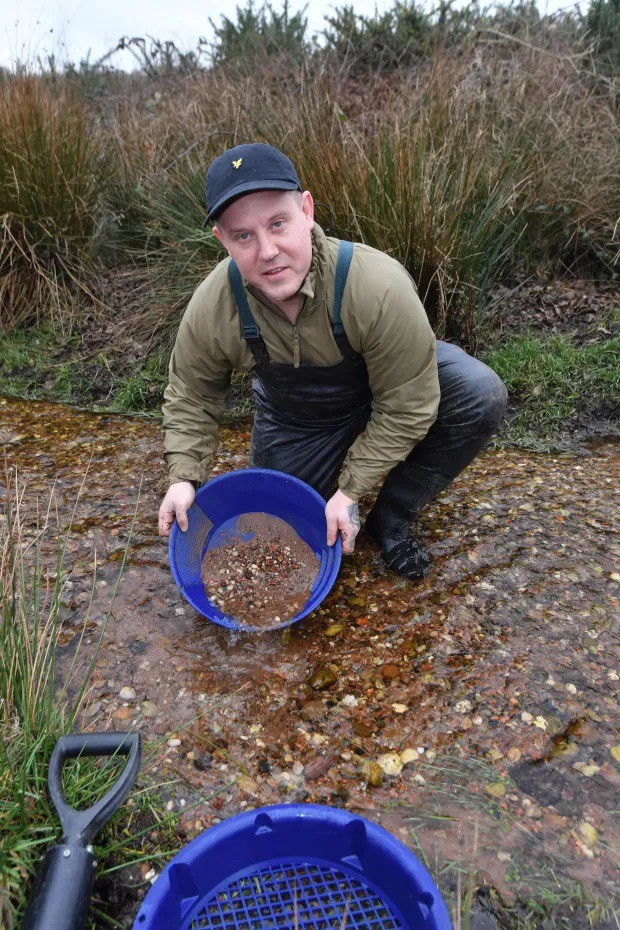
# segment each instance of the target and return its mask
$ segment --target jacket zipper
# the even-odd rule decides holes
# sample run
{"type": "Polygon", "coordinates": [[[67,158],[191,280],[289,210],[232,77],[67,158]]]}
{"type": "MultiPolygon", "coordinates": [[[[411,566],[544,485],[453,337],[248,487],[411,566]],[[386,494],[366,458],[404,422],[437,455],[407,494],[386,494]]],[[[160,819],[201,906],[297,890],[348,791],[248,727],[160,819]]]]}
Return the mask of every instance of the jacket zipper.
{"type": "Polygon", "coordinates": [[[293,325],[293,345],[294,363],[294,367],[296,368],[300,367],[300,344],[299,335],[296,322],[293,325]]]}

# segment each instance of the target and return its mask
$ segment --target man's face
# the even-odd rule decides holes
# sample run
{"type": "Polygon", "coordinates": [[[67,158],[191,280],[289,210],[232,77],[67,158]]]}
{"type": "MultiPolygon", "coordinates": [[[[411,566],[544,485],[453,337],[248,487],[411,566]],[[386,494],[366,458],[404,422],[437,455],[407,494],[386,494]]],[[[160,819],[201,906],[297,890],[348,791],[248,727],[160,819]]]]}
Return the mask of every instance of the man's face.
{"type": "Polygon", "coordinates": [[[312,257],[313,200],[310,192],[266,190],[246,194],[236,200],[222,212],[214,228],[215,235],[223,244],[246,280],[258,288],[274,303],[285,302],[295,295],[301,286],[310,268],[312,257]]]}

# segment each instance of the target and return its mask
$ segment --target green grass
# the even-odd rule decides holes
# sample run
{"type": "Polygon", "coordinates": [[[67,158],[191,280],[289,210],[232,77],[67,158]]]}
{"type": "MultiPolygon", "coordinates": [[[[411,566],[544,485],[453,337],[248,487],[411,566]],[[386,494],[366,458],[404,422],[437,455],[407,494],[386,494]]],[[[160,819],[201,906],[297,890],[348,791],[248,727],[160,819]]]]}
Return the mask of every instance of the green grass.
{"type": "Polygon", "coordinates": [[[121,378],[116,387],[110,409],[121,412],[141,412],[147,410],[160,409],[162,401],[164,389],[167,383],[167,360],[162,353],[158,353],[146,361],[143,367],[134,375],[121,378]]]}
{"type": "Polygon", "coordinates": [[[79,336],[64,336],[48,325],[34,329],[16,329],[0,334],[0,393],[17,398],[49,398],[64,402],[73,402],[88,389],[79,365],[59,360],[58,356],[69,346],[77,348],[81,341],[79,336]]]}
{"type": "MultiPolygon", "coordinates": [[[[581,346],[573,344],[569,338],[562,336],[544,337],[532,335],[521,335],[510,338],[503,346],[488,351],[484,360],[496,371],[506,384],[515,413],[506,432],[506,439],[518,442],[540,439],[562,439],[574,426],[580,412],[584,411],[593,417],[620,406],[620,337],[615,337],[601,343],[581,346]]],[[[617,424],[617,410],[614,419],[617,424]]]]}
{"type": "MultiPolygon", "coordinates": [[[[65,683],[59,683],[56,665],[56,647],[62,626],[60,615],[68,578],[63,564],[67,539],[59,536],[51,502],[35,526],[23,517],[25,490],[9,478],[0,527],[0,823],[0,924],[8,929],[18,926],[30,889],[30,882],[44,848],[60,838],[59,820],[46,795],[48,759],[59,736],[80,726],[80,711],[94,660],[94,656],[82,681],[74,677],[75,659],[65,683]],[[74,700],[68,701],[68,686],[78,693],[74,700]]],[[[97,857],[104,872],[115,868],[121,856],[126,865],[144,860],[145,856],[155,863],[174,849],[170,815],[162,815],[156,789],[148,788],[134,796],[134,800],[119,813],[97,839],[97,857]],[[148,838],[154,825],[161,828],[157,843],[148,838]],[[127,820],[135,829],[127,832],[127,820]]],[[[65,766],[63,785],[70,806],[87,807],[109,787],[119,771],[114,759],[102,765],[94,760],[77,760],[65,766]]],[[[77,630],[80,641],[89,619],[87,610],[81,632],[77,630]]],[[[98,632],[103,637],[106,619],[98,632]]]]}

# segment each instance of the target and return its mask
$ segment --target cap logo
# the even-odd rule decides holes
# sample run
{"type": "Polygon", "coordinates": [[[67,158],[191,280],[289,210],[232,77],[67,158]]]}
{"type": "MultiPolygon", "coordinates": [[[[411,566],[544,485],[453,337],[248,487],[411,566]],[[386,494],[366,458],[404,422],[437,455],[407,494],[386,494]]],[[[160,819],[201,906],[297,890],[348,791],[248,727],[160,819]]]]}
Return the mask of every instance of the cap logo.
{"type": "Polygon", "coordinates": [[[239,158],[238,160],[234,160],[233,159],[232,164],[235,170],[239,169],[243,161],[243,158],[239,158]]]}

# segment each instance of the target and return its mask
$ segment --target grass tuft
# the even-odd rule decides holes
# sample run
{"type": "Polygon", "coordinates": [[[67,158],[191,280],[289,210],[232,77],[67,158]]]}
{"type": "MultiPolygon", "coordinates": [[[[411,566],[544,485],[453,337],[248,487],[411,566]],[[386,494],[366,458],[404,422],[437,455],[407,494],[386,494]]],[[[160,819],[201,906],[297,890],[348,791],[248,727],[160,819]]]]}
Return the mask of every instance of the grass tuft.
{"type": "Polygon", "coordinates": [[[502,378],[517,409],[508,431],[508,439],[519,441],[535,436],[560,437],[567,431],[575,430],[577,417],[580,413],[617,422],[620,408],[620,338],[616,337],[599,344],[576,346],[564,335],[547,338],[530,335],[521,335],[510,339],[505,345],[489,352],[484,359],[502,378]]]}

